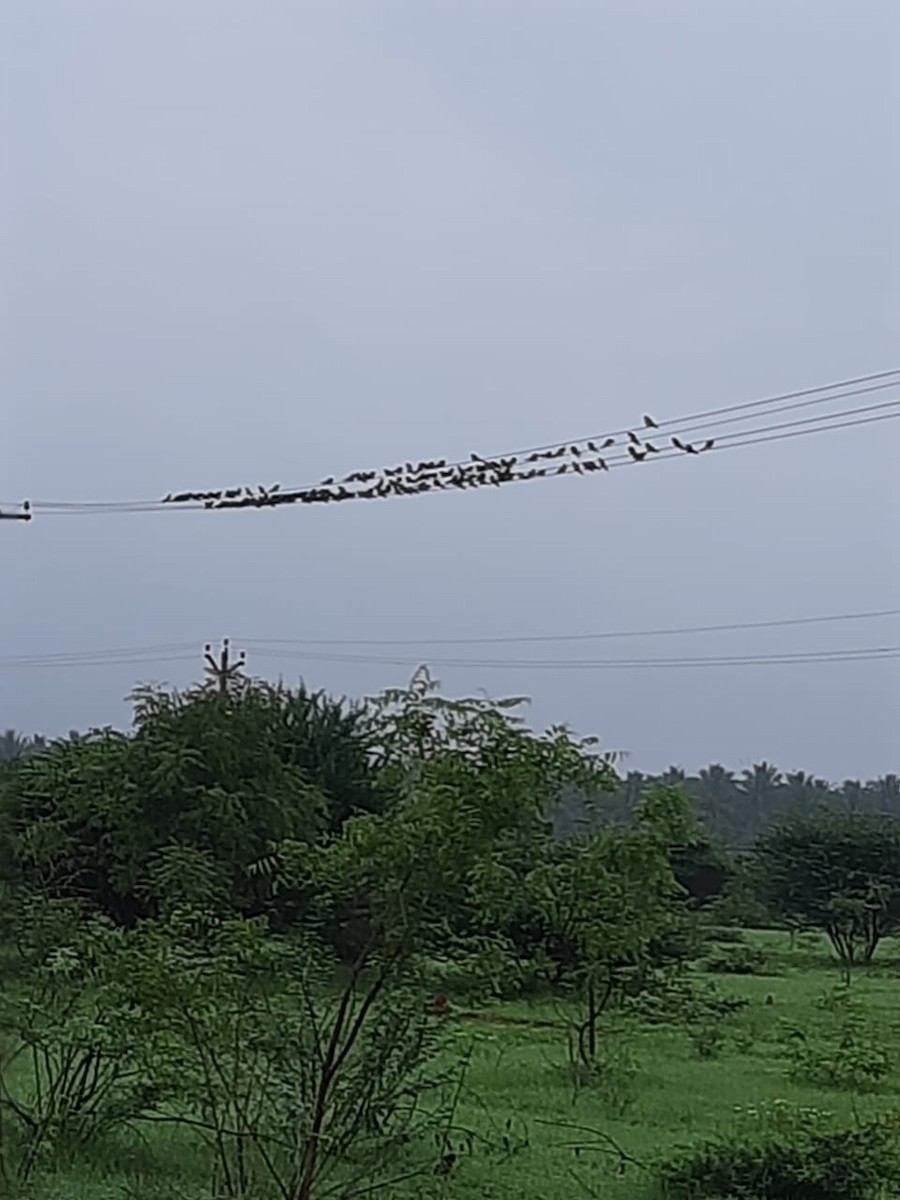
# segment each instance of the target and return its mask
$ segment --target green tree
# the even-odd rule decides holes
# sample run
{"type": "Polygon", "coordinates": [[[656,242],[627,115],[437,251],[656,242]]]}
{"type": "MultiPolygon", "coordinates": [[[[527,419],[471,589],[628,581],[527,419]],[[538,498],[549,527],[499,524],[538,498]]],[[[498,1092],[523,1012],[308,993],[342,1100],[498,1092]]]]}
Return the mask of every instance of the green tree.
{"type": "Polygon", "coordinates": [[[546,859],[526,876],[525,885],[530,905],[539,916],[545,932],[547,954],[557,963],[557,979],[572,986],[584,1004],[577,1030],[578,1053],[586,1067],[595,1061],[598,1042],[598,1024],[602,1013],[621,990],[649,971],[652,947],[672,926],[677,898],[683,893],[675,878],[670,859],[673,846],[687,846],[698,832],[682,789],[658,787],[649,789],[630,827],[604,828],[551,847],[546,859]]]}
{"type": "Polygon", "coordinates": [[[353,812],[371,811],[380,803],[362,712],[302,688],[293,692],[259,682],[226,696],[202,687],[183,694],[140,688],[135,695],[133,732],[127,735],[107,729],[60,741],[44,751],[17,759],[4,773],[1,790],[7,855],[22,882],[38,890],[87,899],[125,925],[155,910],[159,897],[150,893],[151,866],[158,855],[173,844],[205,853],[220,877],[229,906],[248,915],[273,906],[264,871],[256,870],[282,840],[313,841],[327,830],[336,832],[353,812]]]}
{"type": "Polygon", "coordinates": [[[760,838],[755,851],[755,866],[762,892],[774,913],[787,921],[826,931],[842,963],[870,962],[882,937],[894,931],[900,922],[900,818],[824,810],[788,819],[760,838]]]}

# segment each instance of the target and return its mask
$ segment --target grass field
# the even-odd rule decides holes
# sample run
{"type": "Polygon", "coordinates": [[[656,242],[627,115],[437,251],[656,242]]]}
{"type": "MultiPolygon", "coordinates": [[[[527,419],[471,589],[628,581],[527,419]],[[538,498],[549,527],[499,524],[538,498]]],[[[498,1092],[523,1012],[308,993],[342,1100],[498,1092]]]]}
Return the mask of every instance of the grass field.
{"type": "MultiPolygon", "coordinates": [[[[613,1200],[648,1197],[650,1174],[642,1166],[667,1150],[699,1138],[727,1133],[747,1118],[746,1109],[782,1100],[844,1115],[849,1121],[900,1107],[900,1013],[897,1006],[900,948],[889,942],[880,949],[875,967],[854,972],[850,991],[881,1046],[897,1060],[875,1090],[859,1092],[792,1082],[787,1073],[785,1031],[791,1026],[814,1032],[835,1019],[821,1004],[822,996],[840,986],[841,976],[823,939],[802,937],[792,949],[786,934],[750,933],[746,941],[767,950],[767,974],[714,976],[718,992],[747,998],[749,1005],[710,1032],[683,1022],[653,1026],[634,1017],[610,1017],[600,1057],[607,1067],[600,1080],[574,1090],[568,1063],[564,1014],[556,1004],[497,1004],[453,1024],[453,1036],[472,1052],[454,1120],[452,1147],[458,1158],[445,1176],[430,1171],[379,1194],[408,1198],[437,1196],[492,1200],[561,1200],[594,1195],[613,1200]]],[[[165,1126],[148,1126],[145,1134],[109,1143],[100,1156],[57,1175],[38,1178],[27,1193],[29,1200],[192,1200],[211,1193],[194,1143],[165,1126]]],[[[438,1149],[433,1145],[418,1148],[423,1166],[438,1160],[438,1149]]],[[[398,1174],[414,1164],[399,1165],[398,1174]]]]}

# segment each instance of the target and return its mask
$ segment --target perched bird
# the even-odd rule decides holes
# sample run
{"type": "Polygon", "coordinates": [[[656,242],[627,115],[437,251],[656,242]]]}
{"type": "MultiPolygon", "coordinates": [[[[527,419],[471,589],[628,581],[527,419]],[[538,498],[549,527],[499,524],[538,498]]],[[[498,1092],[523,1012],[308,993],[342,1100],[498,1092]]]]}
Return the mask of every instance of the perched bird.
{"type": "Polygon", "coordinates": [[[627,435],[630,441],[634,445],[638,446],[642,443],[635,433],[629,430],[627,435]]]}
{"type": "Polygon", "coordinates": [[[657,429],[659,427],[657,423],[653,418],[646,414],[643,416],[643,420],[645,427],[657,429]]]}
{"type": "Polygon", "coordinates": [[[699,453],[696,447],[689,443],[684,446],[685,451],[689,454],[695,454],[699,453]]]}
{"type": "Polygon", "coordinates": [[[673,436],[671,439],[672,444],[677,448],[683,451],[687,449],[685,446],[677,437],[673,436]]]}
{"type": "Polygon", "coordinates": [[[704,443],[702,450],[707,451],[712,449],[715,444],[715,439],[711,438],[704,443]]]}
{"type": "Polygon", "coordinates": [[[658,448],[648,442],[644,443],[646,451],[653,453],[659,453],[658,448]]]}
{"type": "Polygon", "coordinates": [[[647,451],[640,451],[630,444],[628,450],[633,459],[638,462],[643,461],[647,451]]]}
{"type": "Polygon", "coordinates": [[[602,470],[607,471],[610,469],[606,461],[602,458],[597,458],[597,466],[602,470]]]}
{"type": "Polygon", "coordinates": [[[580,448],[576,445],[571,445],[571,453],[576,456],[580,456],[582,452],[580,448]]]}
{"type": "Polygon", "coordinates": [[[601,449],[605,449],[609,448],[615,444],[615,437],[611,436],[606,438],[602,445],[601,449]]]}
{"type": "Polygon", "coordinates": [[[563,463],[560,467],[558,467],[555,473],[559,475],[566,473],[568,470],[568,464],[563,463]]]}

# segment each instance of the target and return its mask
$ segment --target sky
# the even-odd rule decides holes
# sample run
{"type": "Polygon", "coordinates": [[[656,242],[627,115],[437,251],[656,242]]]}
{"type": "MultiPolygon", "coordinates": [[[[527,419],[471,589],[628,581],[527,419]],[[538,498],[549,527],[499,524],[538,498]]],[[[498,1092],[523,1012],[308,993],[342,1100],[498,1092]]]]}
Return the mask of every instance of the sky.
{"type": "MultiPolygon", "coordinates": [[[[0,17],[2,262],[0,501],[158,499],[171,490],[279,482],[286,486],[411,459],[490,454],[627,427],[648,411],[659,420],[900,366],[900,89],[896,68],[900,8],[894,0],[620,0],[353,0],[131,0],[7,0],[0,17]]],[[[770,666],[626,669],[559,665],[617,658],[749,655],[900,644],[900,618],[648,638],[433,646],[434,639],[554,636],[760,621],[900,608],[899,423],[893,421],[591,476],[361,504],[255,511],[56,515],[0,524],[0,726],[53,734],[129,720],[128,694],[138,680],[185,686],[202,674],[201,644],[228,636],[248,650],[250,673],[358,696],[403,684],[424,660],[449,694],[529,695],[534,725],[564,722],[646,771],[722,762],[736,771],[762,759],[836,780],[900,771],[900,660],[770,666]],[[141,663],[9,665],[13,657],[148,647],[141,663]],[[550,666],[459,665],[464,658],[550,661],[550,666]],[[419,639],[417,647],[347,644],[419,639]]]]}

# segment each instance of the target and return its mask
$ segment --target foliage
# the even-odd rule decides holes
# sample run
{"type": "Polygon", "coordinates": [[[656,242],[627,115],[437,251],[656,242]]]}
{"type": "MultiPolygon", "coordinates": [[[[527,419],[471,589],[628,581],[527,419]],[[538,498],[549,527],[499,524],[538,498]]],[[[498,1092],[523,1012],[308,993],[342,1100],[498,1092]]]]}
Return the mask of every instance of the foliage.
{"type": "Polygon", "coordinates": [[[796,1026],[788,1030],[785,1039],[787,1051],[787,1066],[789,1077],[799,1082],[858,1093],[877,1089],[892,1074],[893,1058],[880,1041],[878,1029],[872,1026],[856,1008],[842,1006],[844,1010],[836,1024],[821,1030],[808,1031],[796,1026]]]}
{"type": "Polygon", "coordinates": [[[881,939],[900,925],[900,819],[842,813],[822,812],[784,822],[759,841],[756,851],[756,863],[761,885],[772,909],[790,922],[825,930],[842,963],[870,962],[881,939]]]}
{"type": "Polygon", "coordinates": [[[745,944],[727,944],[719,946],[705,957],[703,964],[704,969],[712,973],[746,975],[765,974],[767,966],[767,955],[761,947],[745,944]]]}
{"type": "Polygon", "coordinates": [[[135,695],[134,732],[128,736],[107,729],[68,739],[19,760],[5,774],[0,794],[7,837],[6,855],[30,889],[84,898],[123,925],[157,911],[158,896],[152,894],[151,866],[160,853],[175,846],[206,856],[216,872],[221,902],[234,911],[251,915],[272,906],[265,872],[259,869],[282,839],[306,842],[340,828],[351,812],[374,810],[378,805],[363,712],[309,692],[252,684],[225,696],[202,687],[182,695],[141,688],[135,695]]]}
{"type": "Polygon", "coordinates": [[[146,1114],[164,1097],[149,1067],[162,1048],[157,1032],[146,1024],[135,996],[132,957],[123,934],[100,916],[83,914],[72,904],[36,900],[26,907],[19,941],[26,971],[22,988],[0,992],[0,1024],[5,1050],[0,1070],[0,1109],[12,1122],[17,1153],[15,1172],[20,1181],[26,1180],[40,1162],[93,1145],[107,1132],[146,1114]]]}
{"type": "Polygon", "coordinates": [[[578,1053],[583,1066],[591,1066],[597,1055],[599,1018],[609,1003],[629,990],[639,989],[653,966],[651,950],[672,927],[679,889],[671,867],[671,845],[689,842],[694,828],[688,807],[678,789],[656,789],[649,792],[634,827],[602,829],[558,843],[524,880],[528,897],[546,932],[547,954],[557,965],[557,980],[572,987],[583,1001],[584,1010],[577,1028],[578,1053]]]}
{"type": "Polygon", "coordinates": [[[829,1114],[812,1109],[795,1109],[781,1101],[767,1108],[746,1110],[741,1127],[731,1137],[710,1141],[682,1151],[660,1166],[658,1173],[661,1194],[668,1200],[871,1200],[883,1194],[884,1187],[895,1183],[900,1165],[895,1124],[886,1120],[872,1121],[853,1129],[838,1128],[829,1114]]]}
{"type": "Polygon", "coordinates": [[[421,996],[405,976],[347,979],[335,994],[321,947],[271,937],[260,919],[216,920],[196,909],[182,908],[163,923],[145,922],[134,936],[142,949],[136,964],[145,1010],[172,1050],[164,1060],[174,1095],[165,1119],[185,1125],[204,1139],[212,1154],[218,1193],[241,1198],[257,1187],[275,1187],[286,1197],[312,1196],[327,1178],[349,1172],[375,1176],[407,1133],[423,1094],[435,1081],[424,1070],[438,1048],[435,1026],[425,1018],[421,996]]]}
{"type": "Polygon", "coordinates": [[[658,1025],[686,1023],[690,1025],[722,1021],[739,1013],[748,1007],[750,1001],[745,997],[720,993],[714,983],[699,984],[689,978],[657,974],[650,979],[644,991],[628,1000],[626,1010],[648,1024],[658,1025]]]}

